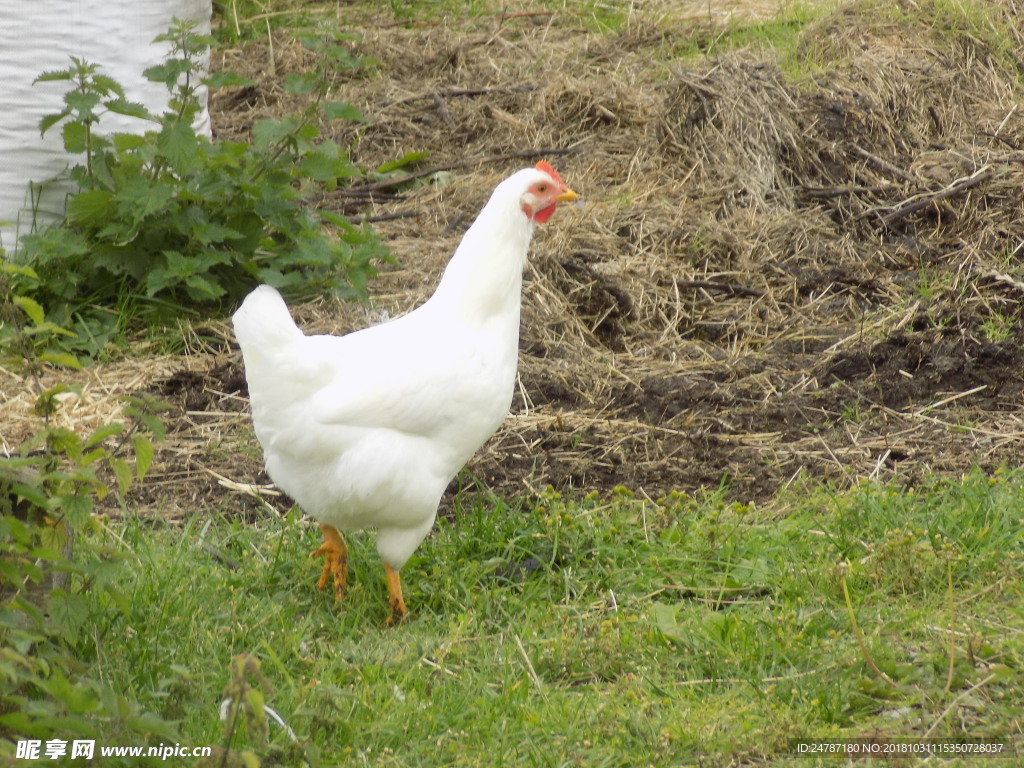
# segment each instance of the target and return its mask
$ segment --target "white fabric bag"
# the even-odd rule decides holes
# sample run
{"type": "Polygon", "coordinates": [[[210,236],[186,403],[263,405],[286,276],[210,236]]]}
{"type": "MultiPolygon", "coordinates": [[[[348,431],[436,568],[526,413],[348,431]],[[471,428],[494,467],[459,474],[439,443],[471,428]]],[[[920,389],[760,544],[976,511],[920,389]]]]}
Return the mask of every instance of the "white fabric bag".
{"type": "MultiPolygon", "coordinates": [[[[198,33],[210,34],[212,0],[4,0],[0,0],[0,245],[10,255],[17,250],[17,239],[36,227],[42,228],[62,218],[66,197],[75,187],[65,178],[67,169],[82,160],[64,152],[59,125],[40,138],[39,123],[44,116],[63,109],[62,95],[70,88],[67,82],[32,83],[43,72],[69,68],[72,55],[100,66],[100,72],[121,83],[129,100],[143,103],[151,113],[160,114],[167,108],[168,93],[164,84],[147,82],[142,73],[146,68],[162,63],[170,50],[167,43],[154,44],[153,39],[169,30],[173,18],[199,21],[198,33]]],[[[104,115],[96,128],[100,134],[153,130],[153,123],[109,113],[104,115]]],[[[199,94],[203,108],[196,121],[195,130],[211,135],[205,88],[199,94]]]]}

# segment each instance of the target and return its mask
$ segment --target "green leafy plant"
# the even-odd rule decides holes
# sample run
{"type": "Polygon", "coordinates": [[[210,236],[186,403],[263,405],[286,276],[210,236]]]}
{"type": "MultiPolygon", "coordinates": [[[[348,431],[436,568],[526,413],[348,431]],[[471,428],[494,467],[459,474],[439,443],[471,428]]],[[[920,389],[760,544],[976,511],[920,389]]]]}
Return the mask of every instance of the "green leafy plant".
{"type": "MultiPolygon", "coordinates": [[[[135,479],[144,477],[154,457],[153,439],[164,435],[155,405],[145,398],[134,398],[122,408],[127,423],[113,422],[101,425],[85,436],[51,422],[64,394],[76,389],[60,383],[38,391],[35,408],[40,428],[12,454],[0,456],[0,649],[0,757],[17,755],[16,742],[40,744],[49,740],[113,738],[154,734],[171,739],[177,735],[172,724],[142,708],[92,675],[88,666],[90,598],[103,592],[114,607],[125,601],[112,582],[124,552],[103,544],[105,531],[93,504],[112,493],[123,494],[135,479]]],[[[5,264],[0,275],[0,344],[5,366],[22,373],[29,386],[40,390],[40,372],[47,361],[77,366],[77,360],[66,353],[47,352],[50,342],[68,332],[44,319],[43,307],[23,293],[36,279],[30,269],[5,264]]]]}
{"type": "MultiPolygon", "coordinates": [[[[258,283],[266,282],[283,289],[328,290],[347,298],[362,298],[376,261],[387,256],[372,229],[355,226],[339,215],[310,209],[306,201],[312,193],[334,190],[339,180],[358,175],[341,146],[321,137],[317,126],[324,120],[363,119],[351,105],[326,101],[328,69],[352,63],[333,45],[320,41],[324,66],[311,75],[287,79],[285,89],[310,96],[311,105],[300,116],[257,121],[251,128],[251,143],[209,141],[194,131],[203,56],[211,40],[196,34],[192,23],[176,22],[169,32],[157,39],[172,45],[167,61],[144,72],[149,80],[166,84],[171,96],[167,112],[158,116],[127,100],[120,84],[99,72],[97,65],[73,58],[68,69],[46,72],[37,80],[69,83],[61,111],[45,116],[39,125],[42,133],[60,128],[66,151],[82,159],[69,173],[79,189],[68,201],[64,224],[22,238],[18,262],[32,267],[39,278],[38,300],[59,311],[57,322],[70,324],[85,305],[115,308],[105,322],[119,322],[139,310],[180,312],[182,305],[208,310],[228,306],[258,283]],[[155,128],[142,135],[121,133],[104,136],[95,129],[109,112],[149,121],[155,128]]],[[[206,81],[212,86],[244,84],[239,77],[223,73],[206,81]]],[[[100,335],[95,331],[81,335],[83,340],[100,335]]]]}

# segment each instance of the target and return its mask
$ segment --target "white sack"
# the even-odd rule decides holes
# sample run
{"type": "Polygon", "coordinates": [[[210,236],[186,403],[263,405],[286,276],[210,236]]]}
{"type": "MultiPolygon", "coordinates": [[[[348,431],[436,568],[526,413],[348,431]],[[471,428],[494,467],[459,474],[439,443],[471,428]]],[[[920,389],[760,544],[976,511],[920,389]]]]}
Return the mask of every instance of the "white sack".
{"type": "MultiPolygon", "coordinates": [[[[143,103],[154,114],[164,113],[169,95],[164,84],[147,82],[142,71],[163,62],[171,48],[167,43],[153,44],[153,39],[169,30],[173,18],[199,21],[198,33],[210,34],[212,0],[0,0],[0,245],[11,255],[16,249],[17,238],[29,232],[34,224],[45,226],[62,218],[65,200],[74,187],[68,180],[51,182],[65,174],[67,168],[79,163],[85,156],[69,156],[63,148],[59,124],[40,137],[39,122],[46,115],[61,111],[69,82],[32,83],[43,72],[69,68],[71,55],[101,66],[99,71],[123,85],[127,99],[143,103]],[[45,183],[35,218],[28,183],[45,183]]],[[[155,128],[152,123],[115,114],[104,114],[98,126],[99,133],[142,132],[155,128]]],[[[199,93],[203,109],[195,125],[196,130],[211,135],[205,88],[199,93]]]]}

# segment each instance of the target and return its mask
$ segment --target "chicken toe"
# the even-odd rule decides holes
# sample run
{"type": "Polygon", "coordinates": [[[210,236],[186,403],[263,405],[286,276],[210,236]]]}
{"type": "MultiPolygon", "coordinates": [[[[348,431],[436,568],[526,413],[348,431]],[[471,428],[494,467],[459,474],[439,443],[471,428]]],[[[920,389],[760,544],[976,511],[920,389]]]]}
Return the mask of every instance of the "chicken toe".
{"type": "Polygon", "coordinates": [[[336,601],[341,600],[345,593],[347,584],[347,547],[338,530],[330,525],[320,524],[325,542],[312,553],[311,557],[325,556],[325,561],[321,575],[317,584],[318,590],[323,590],[327,583],[329,576],[333,576],[336,601]]]}

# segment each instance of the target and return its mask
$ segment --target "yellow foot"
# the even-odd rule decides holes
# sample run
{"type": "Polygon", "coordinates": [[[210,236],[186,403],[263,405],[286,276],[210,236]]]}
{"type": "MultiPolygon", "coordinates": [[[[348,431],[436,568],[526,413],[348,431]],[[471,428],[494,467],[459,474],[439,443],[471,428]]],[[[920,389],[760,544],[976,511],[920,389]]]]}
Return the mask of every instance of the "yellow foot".
{"type": "Polygon", "coordinates": [[[385,624],[392,626],[399,623],[407,617],[409,613],[403,598],[399,572],[390,567],[385,561],[384,566],[389,592],[389,602],[391,609],[391,613],[385,624]]]}
{"type": "Polygon", "coordinates": [[[325,556],[325,561],[321,575],[317,584],[318,590],[323,590],[327,583],[329,576],[333,576],[336,601],[342,599],[346,590],[347,580],[347,548],[337,529],[330,525],[320,524],[321,529],[324,536],[324,543],[312,553],[311,557],[325,556]]]}

